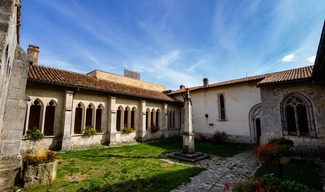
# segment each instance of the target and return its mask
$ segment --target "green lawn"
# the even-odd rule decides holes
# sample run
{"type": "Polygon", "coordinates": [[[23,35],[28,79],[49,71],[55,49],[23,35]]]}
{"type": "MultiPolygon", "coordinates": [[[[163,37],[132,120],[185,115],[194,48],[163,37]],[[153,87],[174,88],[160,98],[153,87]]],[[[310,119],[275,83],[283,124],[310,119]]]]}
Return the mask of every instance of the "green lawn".
{"type": "MultiPolygon", "coordinates": [[[[58,153],[59,167],[58,165],[57,180],[50,186],[43,186],[31,188],[26,188],[22,191],[169,191],[184,182],[188,182],[190,177],[198,174],[204,169],[192,166],[180,164],[172,164],[161,160],[157,157],[162,154],[182,150],[182,140],[164,140],[162,141],[115,147],[101,147],[84,150],[78,150],[62,152],[58,153]],[[78,176],[77,180],[68,180],[73,176],[78,176]]],[[[196,142],[196,147],[197,151],[218,155],[224,157],[228,157],[245,150],[249,146],[240,144],[218,145],[206,142],[196,142]]]]}

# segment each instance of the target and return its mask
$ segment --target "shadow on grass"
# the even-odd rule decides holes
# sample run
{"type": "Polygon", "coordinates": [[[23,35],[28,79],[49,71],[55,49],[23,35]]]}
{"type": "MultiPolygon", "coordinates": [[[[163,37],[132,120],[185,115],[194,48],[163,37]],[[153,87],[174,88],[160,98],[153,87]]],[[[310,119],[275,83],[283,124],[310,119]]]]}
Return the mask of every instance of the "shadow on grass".
{"type": "Polygon", "coordinates": [[[118,191],[129,192],[127,191],[138,192],[149,192],[153,191],[158,192],[165,192],[170,191],[185,182],[189,182],[191,177],[196,175],[202,171],[202,168],[195,167],[191,167],[186,169],[177,171],[171,171],[164,173],[155,175],[155,176],[147,178],[136,178],[123,182],[113,184],[105,183],[102,181],[95,179],[90,179],[84,181],[87,187],[82,187],[77,190],[78,192],[103,191],[101,192],[107,191],[111,191],[113,192],[118,191]]]}
{"type": "MultiPolygon", "coordinates": [[[[231,157],[239,153],[246,151],[249,147],[253,147],[251,145],[247,144],[237,143],[217,144],[209,141],[205,141],[195,140],[195,148],[197,152],[201,152],[222,157],[231,157]]],[[[169,153],[177,151],[181,151],[183,146],[182,139],[180,138],[176,138],[178,139],[161,140],[163,141],[145,143],[146,144],[157,147],[162,148],[166,151],[165,152],[161,154],[169,153]]]]}

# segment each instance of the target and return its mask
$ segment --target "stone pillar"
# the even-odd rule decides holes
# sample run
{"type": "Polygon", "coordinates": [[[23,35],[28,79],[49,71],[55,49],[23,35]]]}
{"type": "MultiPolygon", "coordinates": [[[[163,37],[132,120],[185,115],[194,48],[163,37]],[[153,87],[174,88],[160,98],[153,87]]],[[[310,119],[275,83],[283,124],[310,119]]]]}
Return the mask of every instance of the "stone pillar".
{"type": "Polygon", "coordinates": [[[117,134],[116,127],[116,114],[117,110],[116,105],[116,97],[112,97],[111,95],[110,100],[110,106],[109,113],[110,117],[109,130],[109,144],[112,145],[116,144],[116,132],[117,134]]]}
{"type": "Polygon", "coordinates": [[[16,180],[20,175],[20,170],[22,163],[22,159],[20,155],[21,143],[22,136],[24,127],[24,123],[26,112],[26,99],[27,65],[27,56],[20,46],[16,46],[15,57],[16,58],[12,58],[13,62],[10,76],[9,87],[7,98],[5,102],[5,107],[3,121],[3,125],[2,130],[0,136],[0,189],[5,189],[13,186],[16,180]]]}
{"type": "Polygon", "coordinates": [[[146,133],[146,101],[142,100],[140,100],[139,118],[139,123],[138,136],[138,140],[140,141],[144,141],[146,133]]]}
{"type": "Polygon", "coordinates": [[[63,132],[62,145],[62,149],[70,149],[71,147],[71,140],[72,126],[71,128],[72,123],[73,119],[72,121],[73,102],[73,98],[74,92],[72,91],[66,90],[65,97],[65,105],[63,117],[63,123],[64,121],[63,128],[63,132]]]}
{"type": "Polygon", "coordinates": [[[192,125],[192,105],[189,89],[187,88],[185,93],[184,102],[184,112],[185,110],[184,118],[184,122],[183,141],[183,153],[192,154],[190,153],[195,153],[193,126],[192,125]]]}

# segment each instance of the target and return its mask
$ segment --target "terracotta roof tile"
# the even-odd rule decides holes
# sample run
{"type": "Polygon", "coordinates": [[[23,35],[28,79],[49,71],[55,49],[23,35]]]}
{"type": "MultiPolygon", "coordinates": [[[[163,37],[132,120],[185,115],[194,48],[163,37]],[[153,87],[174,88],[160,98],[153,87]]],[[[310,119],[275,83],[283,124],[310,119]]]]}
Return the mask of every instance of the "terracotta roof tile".
{"type": "Polygon", "coordinates": [[[35,65],[30,65],[28,75],[28,81],[42,83],[53,84],[68,87],[75,87],[92,90],[106,92],[116,94],[132,96],[149,99],[165,101],[170,102],[180,102],[173,98],[168,96],[162,92],[149,90],[136,87],[115,82],[97,79],[96,77],[78,73],[57,69],[43,66],[35,65]]]}
{"type": "Polygon", "coordinates": [[[286,83],[294,81],[301,81],[308,80],[310,79],[312,74],[313,66],[309,66],[305,67],[294,69],[278,72],[277,72],[270,74],[260,82],[259,81],[258,86],[263,86],[277,84],[286,83]]]}
{"type": "MultiPolygon", "coordinates": [[[[199,90],[211,88],[224,86],[248,82],[261,80],[267,76],[265,75],[257,75],[259,76],[254,76],[243,78],[226,81],[212,84],[208,84],[208,86],[199,86],[188,88],[191,90],[189,91],[194,91],[199,90]]],[[[170,93],[167,94],[170,95],[186,92],[185,91],[185,89],[178,89],[180,90],[176,90],[170,93]]]]}

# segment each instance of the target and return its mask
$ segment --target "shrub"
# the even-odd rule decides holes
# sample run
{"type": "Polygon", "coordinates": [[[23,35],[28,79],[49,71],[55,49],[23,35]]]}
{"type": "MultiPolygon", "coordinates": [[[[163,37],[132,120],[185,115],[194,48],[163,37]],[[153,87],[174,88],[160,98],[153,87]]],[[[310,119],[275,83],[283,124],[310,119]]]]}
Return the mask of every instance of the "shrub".
{"type": "Polygon", "coordinates": [[[48,150],[45,151],[44,149],[40,148],[39,148],[36,153],[31,151],[26,153],[27,154],[22,155],[23,157],[23,164],[24,166],[29,165],[37,165],[43,163],[47,163],[52,162],[54,161],[56,157],[56,153],[52,151],[48,150]]]}
{"type": "Polygon", "coordinates": [[[128,134],[133,132],[135,130],[133,128],[129,127],[124,127],[122,130],[123,135],[124,134],[128,134]]]}
{"type": "Polygon", "coordinates": [[[275,192],[279,191],[302,192],[315,192],[317,191],[313,189],[309,189],[301,185],[300,184],[290,180],[287,180],[281,181],[281,179],[267,175],[264,176],[253,180],[237,183],[233,186],[232,191],[235,192],[242,192],[263,191],[275,192]]]}
{"type": "Polygon", "coordinates": [[[26,134],[26,138],[31,139],[34,141],[41,140],[43,137],[44,139],[44,134],[36,127],[35,127],[32,129],[27,131],[26,134]]]}
{"type": "Polygon", "coordinates": [[[220,132],[222,131],[216,131],[213,136],[213,141],[216,143],[220,144],[224,144],[229,142],[229,137],[224,131],[220,132]]]}
{"type": "Polygon", "coordinates": [[[154,133],[158,131],[159,131],[159,127],[152,125],[150,128],[151,132],[154,133]]]}
{"type": "Polygon", "coordinates": [[[278,137],[280,138],[275,138],[269,139],[269,142],[267,142],[273,144],[278,145],[287,145],[292,147],[294,146],[294,142],[292,140],[284,138],[285,137],[278,137]]]}
{"type": "Polygon", "coordinates": [[[257,160],[258,158],[258,161],[269,164],[275,164],[279,163],[280,157],[287,156],[289,157],[294,155],[294,152],[292,148],[288,145],[278,145],[270,143],[269,143],[262,145],[255,149],[257,160]]]}
{"type": "Polygon", "coordinates": [[[97,131],[96,130],[91,127],[93,126],[88,126],[90,125],[86,126],[85,130],[84,131],[83,135],[87,137],[90,137],[97,134],[97,131]]]}

